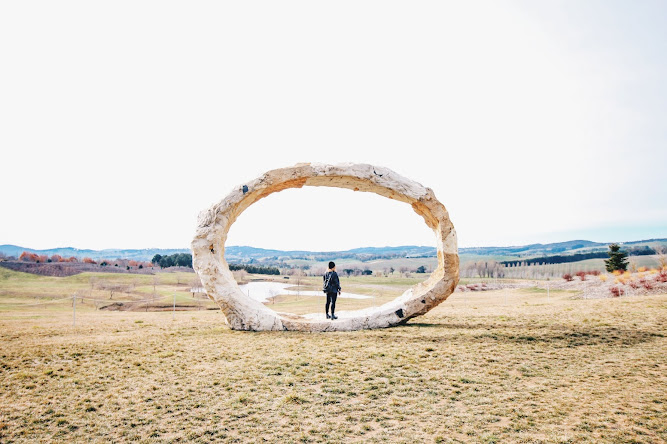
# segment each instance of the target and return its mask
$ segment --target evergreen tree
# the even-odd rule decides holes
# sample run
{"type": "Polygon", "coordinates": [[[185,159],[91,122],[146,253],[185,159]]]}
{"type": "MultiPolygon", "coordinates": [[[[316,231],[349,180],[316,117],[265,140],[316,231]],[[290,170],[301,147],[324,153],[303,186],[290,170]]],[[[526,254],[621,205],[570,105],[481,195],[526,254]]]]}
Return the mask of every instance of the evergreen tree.
{"type": "Polygon", "coordinates": [[[620,250],[620,246],[614,242],[613,244],[609,245],[609,252],[608,250],[609,259],[605,260],[605,267],[608,272],[612,272],[618,270],[626,271],[628,264],[626,257],[627,257],[627,253],[620,250]]]}
{"type": "Polygon", "coordinates": [[[167,268],[171,267],[175,265],[174,262],[173,255],[165,255],[167,256],[162,256],[158,264],[161,268],[167,268]]]}

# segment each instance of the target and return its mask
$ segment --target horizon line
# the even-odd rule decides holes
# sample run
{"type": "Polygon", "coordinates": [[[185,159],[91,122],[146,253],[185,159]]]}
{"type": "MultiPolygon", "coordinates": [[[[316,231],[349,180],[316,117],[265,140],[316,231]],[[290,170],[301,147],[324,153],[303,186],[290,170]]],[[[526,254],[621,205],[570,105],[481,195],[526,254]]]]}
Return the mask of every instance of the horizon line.
{"type": "MultiPolygon", "coordinates": [[[[534,245],[545,245],[566,243],[573,242],[589,242],[599,244],[608,244],[616,243],[621,244],[645,242],[658,241],[667,241],[667,238],[650,238],[628,241],[616,241],[604,242],[592,241],[585,239],[574,239],[565,241],[541,243],[543,242],[537,242],[524,244],[477,246],[457,246],[458,249],[500,248],[513,248],[524,247],[534,245]]],[[[287,252],[320,252],[324,253],[333,252],[343,252],[356,249],[369,248],[375,248],[379,249],[388,248],[417,247],[415,248],[436,248],[436,246],[430,245],[426,245],[404,244],[404,245],[364,246],[350,248],[343,250],[322,250],[292,249],[288,250],[277,248],[272,248],[258,247],[250,245],[229,245],[224,248],[234,247],[241,248],[254,248],[264,250],[271,250],[287,252]]],[[[13,244],[2,244],[0,247],[13,247],[22,248],[27,250],[40,251],[64,249],[78,250],[82,251],[87,250],[100,252],[104,251],[125,250],[135,251],[148,250],[190,250],[189,247],[172,248],[158,247],[130,248],[105,248],[101,249],[70,247],[34,248],[13,244]]]]}

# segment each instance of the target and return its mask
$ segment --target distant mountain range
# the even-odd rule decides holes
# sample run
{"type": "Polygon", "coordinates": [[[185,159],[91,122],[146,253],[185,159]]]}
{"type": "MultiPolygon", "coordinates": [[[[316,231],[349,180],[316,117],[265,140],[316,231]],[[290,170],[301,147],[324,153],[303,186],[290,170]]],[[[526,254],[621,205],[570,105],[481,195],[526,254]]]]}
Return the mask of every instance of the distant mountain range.
{"type": "MultiPolygon", "coordinates": [[[[365,247],[341,251],[307,251],[303,250],[287,251],[244,246],[226,246],[225,256],[228,262],[266,261],[270,262],[301,259],[309,261],[322,261],[348,258],[365,261],[379,259],[414,257],[436,257],[436,247],[422,246],[365,247]]],[[[527,258],[544,256],[606,251],[608,244],[583,240],[574,240],[565,242],[504,247],[482,247],[460,248],[459,253],[462,259],[487,256],[497,259],[527,258]]],[[[39,250],[13,245],[0,245],[0,252],[6,256],[19,257],[23,251],[50,256],[57,254],[64,257],[70,257],[100,259],[130,259],[148,261],[156,254],[167,255],[178,253],[190,253],[190,249],[109,249],[101,250],[79,249],[69,247],[39,250]]],[[[619,243],[626,247],[647,247],[667,246],[667,238],[619,243]]]]}
{"type": "Polygon", "coordinates": [[[18,257],[25,251],[41,255],[51,256],[55,254],[68,258],[73,256],[81,259],[85,257],[89,257],[93,259],[127,259],[144,261],[152,259],[155,254],[168,255],[176,253],[190,253],[190,249],[106,249],[102,250],[80,249],[69,247],[65,247],[41,250],[34,249],[13,245],[0,245],[0,253],[10,256],[18,257]]]}

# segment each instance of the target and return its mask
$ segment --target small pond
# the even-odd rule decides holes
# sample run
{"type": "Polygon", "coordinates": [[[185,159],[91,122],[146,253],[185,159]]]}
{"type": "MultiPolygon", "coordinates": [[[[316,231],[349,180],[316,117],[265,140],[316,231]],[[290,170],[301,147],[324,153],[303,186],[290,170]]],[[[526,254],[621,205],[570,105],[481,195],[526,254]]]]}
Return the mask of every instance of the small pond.
{"type": "MultiPolygon", "coordinates": [[[[261,302],[268,302],[272,297],[280,295],[318,296],[323,298],[326,294],[321,291],[303,290],[286,290],[287,287],[298,288],[297,286],[291,283],[258,281],[240,285],[239,286],[242,292],[255,300],[261,302]]],[[[342,292],[338,298],[363,299],[369,299],[373,297],[366,295],[361,295],[352,293],[342,292]]]]}

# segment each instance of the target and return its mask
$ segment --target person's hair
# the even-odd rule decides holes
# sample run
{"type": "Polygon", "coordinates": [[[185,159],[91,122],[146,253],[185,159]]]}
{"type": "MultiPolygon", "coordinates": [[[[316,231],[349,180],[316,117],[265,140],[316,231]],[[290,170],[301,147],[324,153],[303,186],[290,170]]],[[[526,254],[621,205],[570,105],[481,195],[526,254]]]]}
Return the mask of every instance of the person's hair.
{"type": "Polygon", "coordinates": [[[330,269],[333,269],[335,267],[335,263],[332,261],[330,261],[328,265],[329,270],[330,269]]]}

